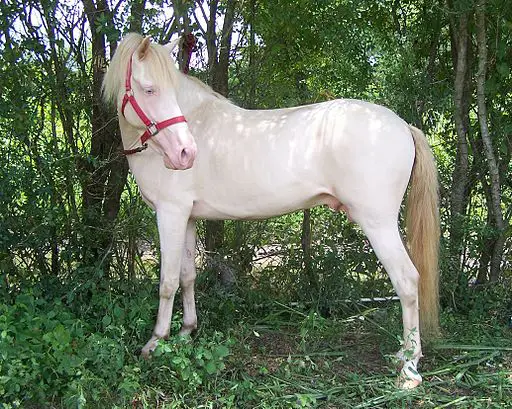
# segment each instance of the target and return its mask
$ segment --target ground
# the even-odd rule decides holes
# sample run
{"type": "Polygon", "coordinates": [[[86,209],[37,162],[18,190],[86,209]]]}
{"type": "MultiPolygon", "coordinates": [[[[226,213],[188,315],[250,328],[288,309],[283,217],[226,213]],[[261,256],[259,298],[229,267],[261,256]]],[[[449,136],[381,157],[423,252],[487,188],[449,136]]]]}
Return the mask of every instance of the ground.
{"type": "Polygon", "coordinates": [[[512,334],[506,309],[497,308],[477,314],[455,312],[445,307],[441,317],[443,337],[423,346],[424,357],[419,366],[424,383],[413,391],[402,391],[395,386],[398,369],[394,354],[400,348],[401,319],[399,305],[395,302],[373,306],[363,305],[333,306],[322,315],[310,304],[280,302],[271,297],[244,293],[244,297],[214,292],[198,294],[199,329],[191,338],[177,337],[181,317],[180,308],[175,311],[170,339],[161,342],[150,360],[143,360],[138,353],[151,333],[157,306],[155,283],[140,284],[134,293],[99,290],[76,295],[72,303],[54,299],[46,300],[39,294],[20,294],[13,303],[0,304],[0,409],[29,408],[257,408],[261,409],[302,408],[512,408],[512,334]]]}
{"type": "Polygon", "coordinates": [[[442,319],[444,323],[460,322],[460,325],[445,329],[442,338],[425,346],[420,368],[425,382],[414,391],[402,391],[396,387],[397,363],[393,355],[399,347],[400,314],[397,304],[374,308],[358,308],[357,314],[341,317],[325,318],[301,308],[276,303],[259,310],[257,319],[245,316],[246,321],[239,322],[233,334],[235,338],[218,385],[226,388],[217,392],[221,398],[233,397],[232,401],[217,404],[203,401],[204,407],[279,408],[302,407],[323,408],[512,408],[512,355],[511,330],[504,324],[463,322],[452,315],[442,319]]]}

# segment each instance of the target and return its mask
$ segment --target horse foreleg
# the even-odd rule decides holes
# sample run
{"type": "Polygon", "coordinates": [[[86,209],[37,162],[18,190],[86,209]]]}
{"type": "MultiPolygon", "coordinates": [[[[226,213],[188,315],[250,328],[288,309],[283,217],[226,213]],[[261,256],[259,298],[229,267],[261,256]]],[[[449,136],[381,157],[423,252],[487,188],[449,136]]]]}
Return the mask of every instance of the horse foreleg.
{"type": "Polygon", "coordinates": [[[400,299],[402,310],[404,344],[398,355],[403,364],[399,380],[399,387],[406,389],[413,388],[421,384],[422,378],[417,369],[418,362],[422,355],[419,328],[418,287],[419,275],[408,254],[401,239],[396,222],[387,222],[381,223],[375,222],[370,225],[363,222],[362,226],[377,256],[389,275],[394,288],[400,299]]]}
{"type": "Polygon", "coordinates": [[[187,226],[185,242],[183,251],[180,276],[180,283],[182,295],[183,309],[183,324],[179,334],[182,335],[188,335],[197,328],[197,319],[195,301],[194,289],[196,274],[195,258],[196,246],[196,224],[195,220],[189,220],[187,226]]]}
{"type": "Polygon", "coordinates": [[[160,239],[161,259],[160,284],[159,293],[159,306],[156,324],[153,331],[153,335],[143,348],[141,354],[146,357],[156,348],[158,340],[164,338],[168,337],[170,329],[170,322],[172,315],[173,305],[175,294],[179,286],[180,272],[184,242],[188,216],[178,209],[172,208],[161,208],[157,210],[157,220],[160,239]]]}

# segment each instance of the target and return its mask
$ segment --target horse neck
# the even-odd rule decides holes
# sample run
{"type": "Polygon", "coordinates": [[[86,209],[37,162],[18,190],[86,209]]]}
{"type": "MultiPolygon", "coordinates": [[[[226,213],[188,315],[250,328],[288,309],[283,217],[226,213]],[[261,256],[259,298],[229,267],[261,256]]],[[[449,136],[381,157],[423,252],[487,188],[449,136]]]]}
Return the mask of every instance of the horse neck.
{"type": "Polygon", "coordinates": [[[213,101],[220,101],[219,97],[205,87],[193,80],[188,78],[183,74],[182,80],[177,97],[178,99],[178,103],[182,111],[185,116],[195,111],[205,103],[213,101]]]}

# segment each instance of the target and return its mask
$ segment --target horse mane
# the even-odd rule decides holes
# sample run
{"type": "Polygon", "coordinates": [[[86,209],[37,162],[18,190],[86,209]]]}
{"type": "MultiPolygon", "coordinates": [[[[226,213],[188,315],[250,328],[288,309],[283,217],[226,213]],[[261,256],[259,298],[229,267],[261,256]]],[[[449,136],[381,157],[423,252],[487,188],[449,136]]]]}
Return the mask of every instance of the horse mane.
{"type": "Polygon", "coordinates": [[[232,102],[227,98],[221,94],[215,91],[208,85],[204,83],[204,82],[197,78],[189,75],[185,77],[192,82],[197,85],[204,91],[220,100],[225,100],[223,101],[232,102]]]}
{"type": "MultiPolygon", "coordinates": [[[[106,103],[114,105],[117,103],[117,99],[120,93],[124,92],[126,72],[129,60],[138,47],[144,39],[142,35],[135,33],[128,33],[119,44],[110,63],[107,71],[104,77],[102,87],[103,97],[106,103]]],[[[152,42],[145,57],[156,62],[149,65],[152,77],[160,83],[170,82],[177,88],[180,82],[184,77],[197,86],[199,90],[214,97],[222,101],[230,102],[228,99],[197,78],[183,74],[176,68],[174,60],[170,56],[168,48],[152,42]]]]}
{"type": "MultiPolygon", "coordinates": [[[[142,35],[135,33],[128,33],[119,44],[110,63],[102,84],[103,98],[107,103],[115,105],[121,90],[124,92],[126,72],[129,60],[138,47],[144,39],[142,35]]],[[[167,48],[159,44],[151,43],[145,58],[155,61],[150,66],[152,77],[160,83],[172,82],[176,87],[178,81],[178,76],[181,74],[175,66],[167,48]]]]}

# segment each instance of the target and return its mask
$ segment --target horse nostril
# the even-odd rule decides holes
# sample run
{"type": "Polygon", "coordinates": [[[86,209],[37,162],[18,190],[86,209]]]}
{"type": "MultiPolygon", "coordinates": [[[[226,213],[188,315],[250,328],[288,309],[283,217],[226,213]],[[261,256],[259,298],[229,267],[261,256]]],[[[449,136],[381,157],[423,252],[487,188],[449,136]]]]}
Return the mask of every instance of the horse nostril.
{"type": "Polygon", "coordinates": [[[180,155],[180,159],[182,163],[187,163],[190,155],[187,149],[188,148],[183,148],[180,155]]]}
{"type": "Polygon", "coordinates": [[[179,159],[181,164],[188,167],[192,166],[193,163],[195,158],[195,149],[190,147],[186,147],[188,148],[184,148],[181,150],[179,159]]]}

